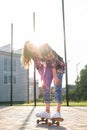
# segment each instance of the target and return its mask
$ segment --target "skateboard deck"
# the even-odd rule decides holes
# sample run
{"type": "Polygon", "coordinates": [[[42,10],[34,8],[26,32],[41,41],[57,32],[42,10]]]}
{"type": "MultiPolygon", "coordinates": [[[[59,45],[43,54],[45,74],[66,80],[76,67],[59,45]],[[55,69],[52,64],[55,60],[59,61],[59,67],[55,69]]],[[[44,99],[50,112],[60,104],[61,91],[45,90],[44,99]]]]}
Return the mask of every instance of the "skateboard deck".
{"type": "Polygon", "coordinates": [[[39,124],[41,122],[49,126],[54,125],[59,126],[60,125],[60,121],[61,122],[65,119],[61,118],[46,118],[38,116],[37,115],[38,120],[37,118],[37,124],[39,124]]]}

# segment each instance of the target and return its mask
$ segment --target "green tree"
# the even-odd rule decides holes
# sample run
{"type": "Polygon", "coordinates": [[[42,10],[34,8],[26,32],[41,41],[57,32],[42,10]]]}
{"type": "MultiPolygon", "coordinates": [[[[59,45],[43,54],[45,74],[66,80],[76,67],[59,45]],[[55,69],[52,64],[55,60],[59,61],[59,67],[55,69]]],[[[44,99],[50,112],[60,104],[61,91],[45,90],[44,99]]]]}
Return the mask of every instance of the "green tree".
{"type": "Polygon", "coordinates": [[[86,102],[87,98],[87,65],[85,65],[84,70],[83,68],[80,72],[80,76],[78,77],[78,81],[76,81],[76,91],[75,89],[77,99],[79,100],[77,101],[85,100],[86,102]]]}

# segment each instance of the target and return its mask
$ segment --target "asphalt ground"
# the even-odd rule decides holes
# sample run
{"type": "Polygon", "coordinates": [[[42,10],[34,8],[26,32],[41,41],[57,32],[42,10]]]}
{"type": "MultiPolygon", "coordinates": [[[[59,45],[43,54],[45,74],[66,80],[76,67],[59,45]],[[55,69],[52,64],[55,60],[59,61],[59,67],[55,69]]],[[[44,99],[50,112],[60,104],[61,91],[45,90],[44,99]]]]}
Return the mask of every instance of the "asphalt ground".
{"type": "MultiPolygon", "coordinates": [[[[46,124],[42,124],[42,123],[37,124],[37,119],[35,115],[36,113],[40,111],[44,111],[44,106],[40,106],[39,108],[39,106],[35,107],[31,106],[0,106],[0,130],[87,130],[87,107],[62,107],[61,110],[62,116],[64,119],[64,121],[62,122],[60,122],[60,126],[53,125],[51,126],[47,126],[46,124]]],[[[51,109],[51,113],[54,113],[56,109],[57,108],[52,106],[51,109]]]]}

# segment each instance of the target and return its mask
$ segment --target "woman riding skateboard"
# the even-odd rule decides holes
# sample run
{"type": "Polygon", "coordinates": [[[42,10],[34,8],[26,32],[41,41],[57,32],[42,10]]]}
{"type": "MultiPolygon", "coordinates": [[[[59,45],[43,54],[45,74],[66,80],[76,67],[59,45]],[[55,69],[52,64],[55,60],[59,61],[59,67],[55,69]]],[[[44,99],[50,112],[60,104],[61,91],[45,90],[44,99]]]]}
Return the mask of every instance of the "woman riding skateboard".
{"type": "Polygon", "coordinates": [[[35,66],[39,73],[41,77],[41,79],[43,82],[42,86],[43,88],[43,95],[44,101],[46,105],[45,111],[43,112],[37,113],[36,116],[44,117],[46,118],[50,118],[50,88],[52,80],[54,81],[54,88],[55,92],[54,93],[56,104],[56,110],[54,114],[51,116],[54,118],[61,117],[60,111],[61,107],[62,99],[62,79],[64,71],[65,65],[62,57],[61,57],[47,44],[46,43],[38,47],[33,44],[32,42],[29,41],[25,42],[24,47],[22,53],[21,60],[24,67],[25,68],[27,69],[31,63],[33,59],[35,66]]]}

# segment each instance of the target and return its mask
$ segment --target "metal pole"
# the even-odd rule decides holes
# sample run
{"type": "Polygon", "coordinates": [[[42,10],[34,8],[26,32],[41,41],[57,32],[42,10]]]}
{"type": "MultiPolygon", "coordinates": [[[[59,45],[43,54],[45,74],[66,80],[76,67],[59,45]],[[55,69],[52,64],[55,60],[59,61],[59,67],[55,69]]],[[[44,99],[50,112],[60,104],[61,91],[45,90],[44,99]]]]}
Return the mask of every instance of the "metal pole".
{"type": "Polygon", "coordinates": [[[27,96],[28,100],[27,98],[28,102],[29,105],[29,69],[28,67],[27,74],[27,87],[28,93],[27,91],[28,96],[27,94],[28,98],[27,96]]]}
{"type": "MultiPolygon", "coordinates": [[[[36,106],[36,74],[35,63],[34,64],[34,106],[36,106]]],[[[33,12],[33,30],[35,33],[35,12],[33,12]]]]}
{"type": "Polygon", "coordinates": [[[11,24],[11,88],[10,95],[11,93],[10,98],[10,104],[12,107],[13,103],[13,24],[11,24]]]}
{"type": "Polygon", "coordinates": [[[78,81],[78,75],[79,77],[78,72],[78,66],[80,63],[80,62],[76,64],[76,68],[77,76],[77,83],[78,81]]]}
{"type": "Polygon", "coordinates": [[[66,76],[65,74],[66,78],[66,96],[67,106],[69,106],[69,98],[68,85],[68,73],[67,64],[67,60],[66,47],[66,41],[65,28],[65,22],[64,9],[64,0],[62,0],[62,8],[63,22],[63,26],[64,40],[64,50],[65,58],[66,70],[66,74],[65,72],[66,76]]]}

